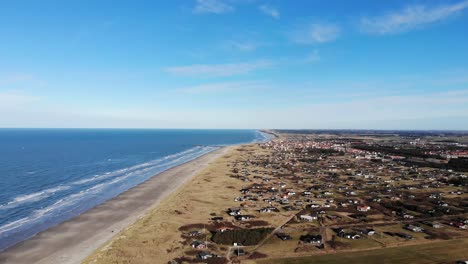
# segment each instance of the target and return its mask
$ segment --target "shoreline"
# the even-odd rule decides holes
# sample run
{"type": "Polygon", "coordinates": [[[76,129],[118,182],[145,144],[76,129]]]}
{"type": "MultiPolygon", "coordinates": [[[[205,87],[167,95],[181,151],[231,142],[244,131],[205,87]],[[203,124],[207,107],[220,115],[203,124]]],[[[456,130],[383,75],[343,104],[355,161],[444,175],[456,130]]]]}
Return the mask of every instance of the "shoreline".
{"type": "Polygon", "coordinates": [[[209,164],[225,154],[231,147],[227,146],[208,153],[188,162],[178,165],[152,177],[146,181],[91,209],[73,218],[41,232],[28,239],[21,242],[0,252],[0,263],[60,263],[64,264],[79,263],[110,239],[142,217],[150,210],[156,207],[160,202],[195,176],[209,164]]]}

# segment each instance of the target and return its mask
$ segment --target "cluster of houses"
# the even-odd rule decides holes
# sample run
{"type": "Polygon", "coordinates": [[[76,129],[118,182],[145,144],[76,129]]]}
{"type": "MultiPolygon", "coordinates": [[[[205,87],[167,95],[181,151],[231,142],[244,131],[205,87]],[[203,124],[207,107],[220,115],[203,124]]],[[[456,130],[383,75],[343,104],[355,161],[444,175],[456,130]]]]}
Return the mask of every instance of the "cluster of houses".
{"type": "MultiPolygon", "coordinates": [[[[381,223],[389,223],[402,222],[402,232],[382,232],[382,235],[395,236],[408,240],[414,237],[403,231],[424,232],[428,228],[439,229],[448,226],[462,230],[467,228],[468,220],[466,209],[468,196],[466,186],[457,186],[449,182],[452,177],[466,177],[466,173],[433,168],[424,168],[405,164],[405,157],[352,148],[354,142],[365,143],[366,138],[361,139],[337,137],[322,138],[311,135],[295,135],[291,137],[282,137],[260,145],[268,154],[254,154],[231,165],[231,176],[241,181],[243,186],[233,200],[238,206],[225,209],[226,216],[212,218],[213,221],[227,221],[241,227],[253,220],[265,220],[278,214],[291,213],[295,214],[295,220],[302,224],[342,226],[342,228],[334,228],[337,237],[344,239],[355,240],[372,236],[377,233],[372,227],[372,214],[381,223]],[[360,223],[365,227],[347,229],[347,225],[351,226],[360,223]]],[[[313,234],[308,233],[300,236],[297,242],[321,247],[327,242],[321,234],[313,234]]],[[[293,236],[284,232],[275,233],[277,238],[283,241],[293,240],[293,236]]],[[[207,245],[195,239],[191,245],[194,249],[205,250],[207,245]]],[[[205,259],[215,256],[201,250],[198,258],[205,259]]]]}

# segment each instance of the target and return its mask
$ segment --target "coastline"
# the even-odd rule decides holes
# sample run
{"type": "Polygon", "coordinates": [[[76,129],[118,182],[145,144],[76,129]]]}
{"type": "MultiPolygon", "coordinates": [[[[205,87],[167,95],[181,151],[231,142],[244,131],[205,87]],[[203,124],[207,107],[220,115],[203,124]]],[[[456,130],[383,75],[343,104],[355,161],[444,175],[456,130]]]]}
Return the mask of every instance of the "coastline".
{"type": "MultiPolygon", "coordinates": [[[[156,207],[101,246],[84,260],[82,264],[149,263],[159,263],[164,264],[174,260],[180,263],[192,263],[198,251],[193,249],[192,242],[197,239],[210,239],[202,234],[199,238],[186,235],[188,231],[199,231],[203,233],[216,230],[220,225],[235,226],[246,228],[254,226],[277,226],[288,219],[290,215],[282,214],[274,218],[270,218],[265,221],[230,221],[227,217],[225,222],[214,223],[211,219],[216,216],[225,218],[226,209],[239,207],[239,202],[234,199],[242,188],[249,184],[241,180],[233,174],[234,164],[250,159],[257,155],[265,156],[269,154],[268,150],[262,148],[260,144],[247,144],[235,145],[229,148],[226,153],[209,164],[194,177],[167,197],[156,207]]],[[[226,259],[227,247],[209,242],[209,251],[219,255],[226,259]]],[[[256,210],[251,212],[255,217],[260,218],[262,214],[256,210]]]]}
{"type": "Polygon", "coordinates": [[[186,163],[179,165],[159,174],[104,203],[97,206],[82,214],[39,233],[34,236],[11,247],[0,253],[0,263],[64,263],[79,263],[114,236],[142,217],[150,210],[158,206],[160,202],[195,176],[209,164],[227,152],[230,147],[224,147],[206,154],[186,163]]]}

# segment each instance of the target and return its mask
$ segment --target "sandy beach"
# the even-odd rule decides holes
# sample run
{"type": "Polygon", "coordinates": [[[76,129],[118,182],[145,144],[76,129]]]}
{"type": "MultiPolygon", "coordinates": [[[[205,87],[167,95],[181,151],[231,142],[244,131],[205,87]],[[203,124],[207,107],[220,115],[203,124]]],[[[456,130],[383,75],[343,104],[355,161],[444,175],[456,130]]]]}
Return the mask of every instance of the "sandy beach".
{"type": "Polygon", "coordinates": [[[64,264],[79,263],[104,243],[142,217],[145,213],[154,208],[166,197],[192,178],[209,164],[227,152],[229,148],[225,147],[205,155],[187,163],[177,166],[166,171],[98,206],[72,219],[39,233],[33,237],[14,246],[0,253],[0,263],[28,264],[33,263],[60,263],[64,264]]]}
{"type": "MultiPolygon", "coordinates": [[[[213,230],[215,224],[210,219],[215,216],[226,217],[226,209],[239,206],[234,198],[239,195],[239,190],[248,183],[231,176],[234,164],[250,159],[255,155],[268,154],[257,144],[232,146],[219,158],[212,162],[186,183],[171,194],[143,217],[115,236],[84,260],[84,264],[105,264],[118,263],[153,264],[158,263],[165,264],[174,259],[188,258],[193,259],[198,251],[192,249],[190,243],[195,239],[186,235],[187,231],[200,230],[213,230]]],[[[241,227],[256,226],[278,226],[289,217],[285,214],[280,214],[275,217],[263,217],[269,222],[261,221],[250,221],[240,222],[236,221],[231,223],[241,227]]],[[[227,247],[210,243],[209,250],[225,257],[227,247]]],[[[260,212],[250,212],[257,217],[261,217],[260,212]]],[[[232,220],[226,218],[226,224],[232,220]]],[[[179,263],[188,263],[180,260],[179,263]]]]}

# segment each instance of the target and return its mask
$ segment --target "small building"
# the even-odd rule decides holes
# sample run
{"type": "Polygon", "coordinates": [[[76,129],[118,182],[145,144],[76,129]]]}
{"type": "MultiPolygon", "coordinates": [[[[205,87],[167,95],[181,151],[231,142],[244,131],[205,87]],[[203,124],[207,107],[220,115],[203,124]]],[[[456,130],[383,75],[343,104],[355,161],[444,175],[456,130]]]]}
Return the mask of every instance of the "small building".
{"type": "Polygon", "coordinates": [[[358,234],[353,232],[346,232],[342,229],[338,229],[340,230],[337,230],[337,236],[343,238],[356,240],[354,239],[359,239],[362,237],[358,234]]]}
{"type": "Polygon", "coordinates": [[[235,218],[236,220],[241,221],[249,220],[255,217],[251,215],[236,215],[235,218]]]}
{"type": "Polygon", "coordinates": [[[314,235],[308,234],[300,237],[300,241],[304,242],[302,243],[315,244],[322,244],[322,236],[320,235],[314,235]]]}
{"type": "Polygon", "coordinates": [[[214,255],[210,253],[205,251],[202,251],[198,253],[197,256],[200,259],[204,260],[209,259],[214,257],[214,255]]]}
{"type": "Polygon", "coordinates": [[[191,237],[194,237],[202,235],[202,232],[198,231],[197,229],[196,231],[192,231],[187,234],[191,237]]]}
{"type": "Polygon", "coordinates": [[[279,233],[275,235],[280,239],[284,241],[287,240],[291,240],[292,238],[291,236],[283,233],[279,233]]]}
{"type": "Polygon", "coordinates": [[[238,256],[244,256],[246,254],[244,249],[236,249],[234,252],[235,255],[238,256]]]}
{"type": "Polygon", "coordinates": [[[311,221],[317,220],[317,216],[305,215],[301,215],[299,216],[300,220],[312,222],[311,221]]]}
{"type": "Polygon", "coordinates": [[[197,249],[203,249],[207,248],[207,245],[203,242],[197,241],[195,241],[191,243],[191,247],[197,249]]]}
{"type": "Polygon", "coordinates": [[[357,206],[357,210],[360,212],[368,212],[371,208],[370,206],[366,205],[360,205],[362,206],[357,206]]]}
{"type": "Polygon", "coordinates": [[[232,216],[240,215],[242,213],[240,212],[241,210],[237,208],[229,208],[227,211],[228,214],[232,216]]]}
{"type": "Polygon", "coordinates": [[[222,226],[224,227],[219,227],[217,230],[217,231],[222,232],[228,231],[229,230],[233,230],[233,228],[231,227],[222,226]]]}

